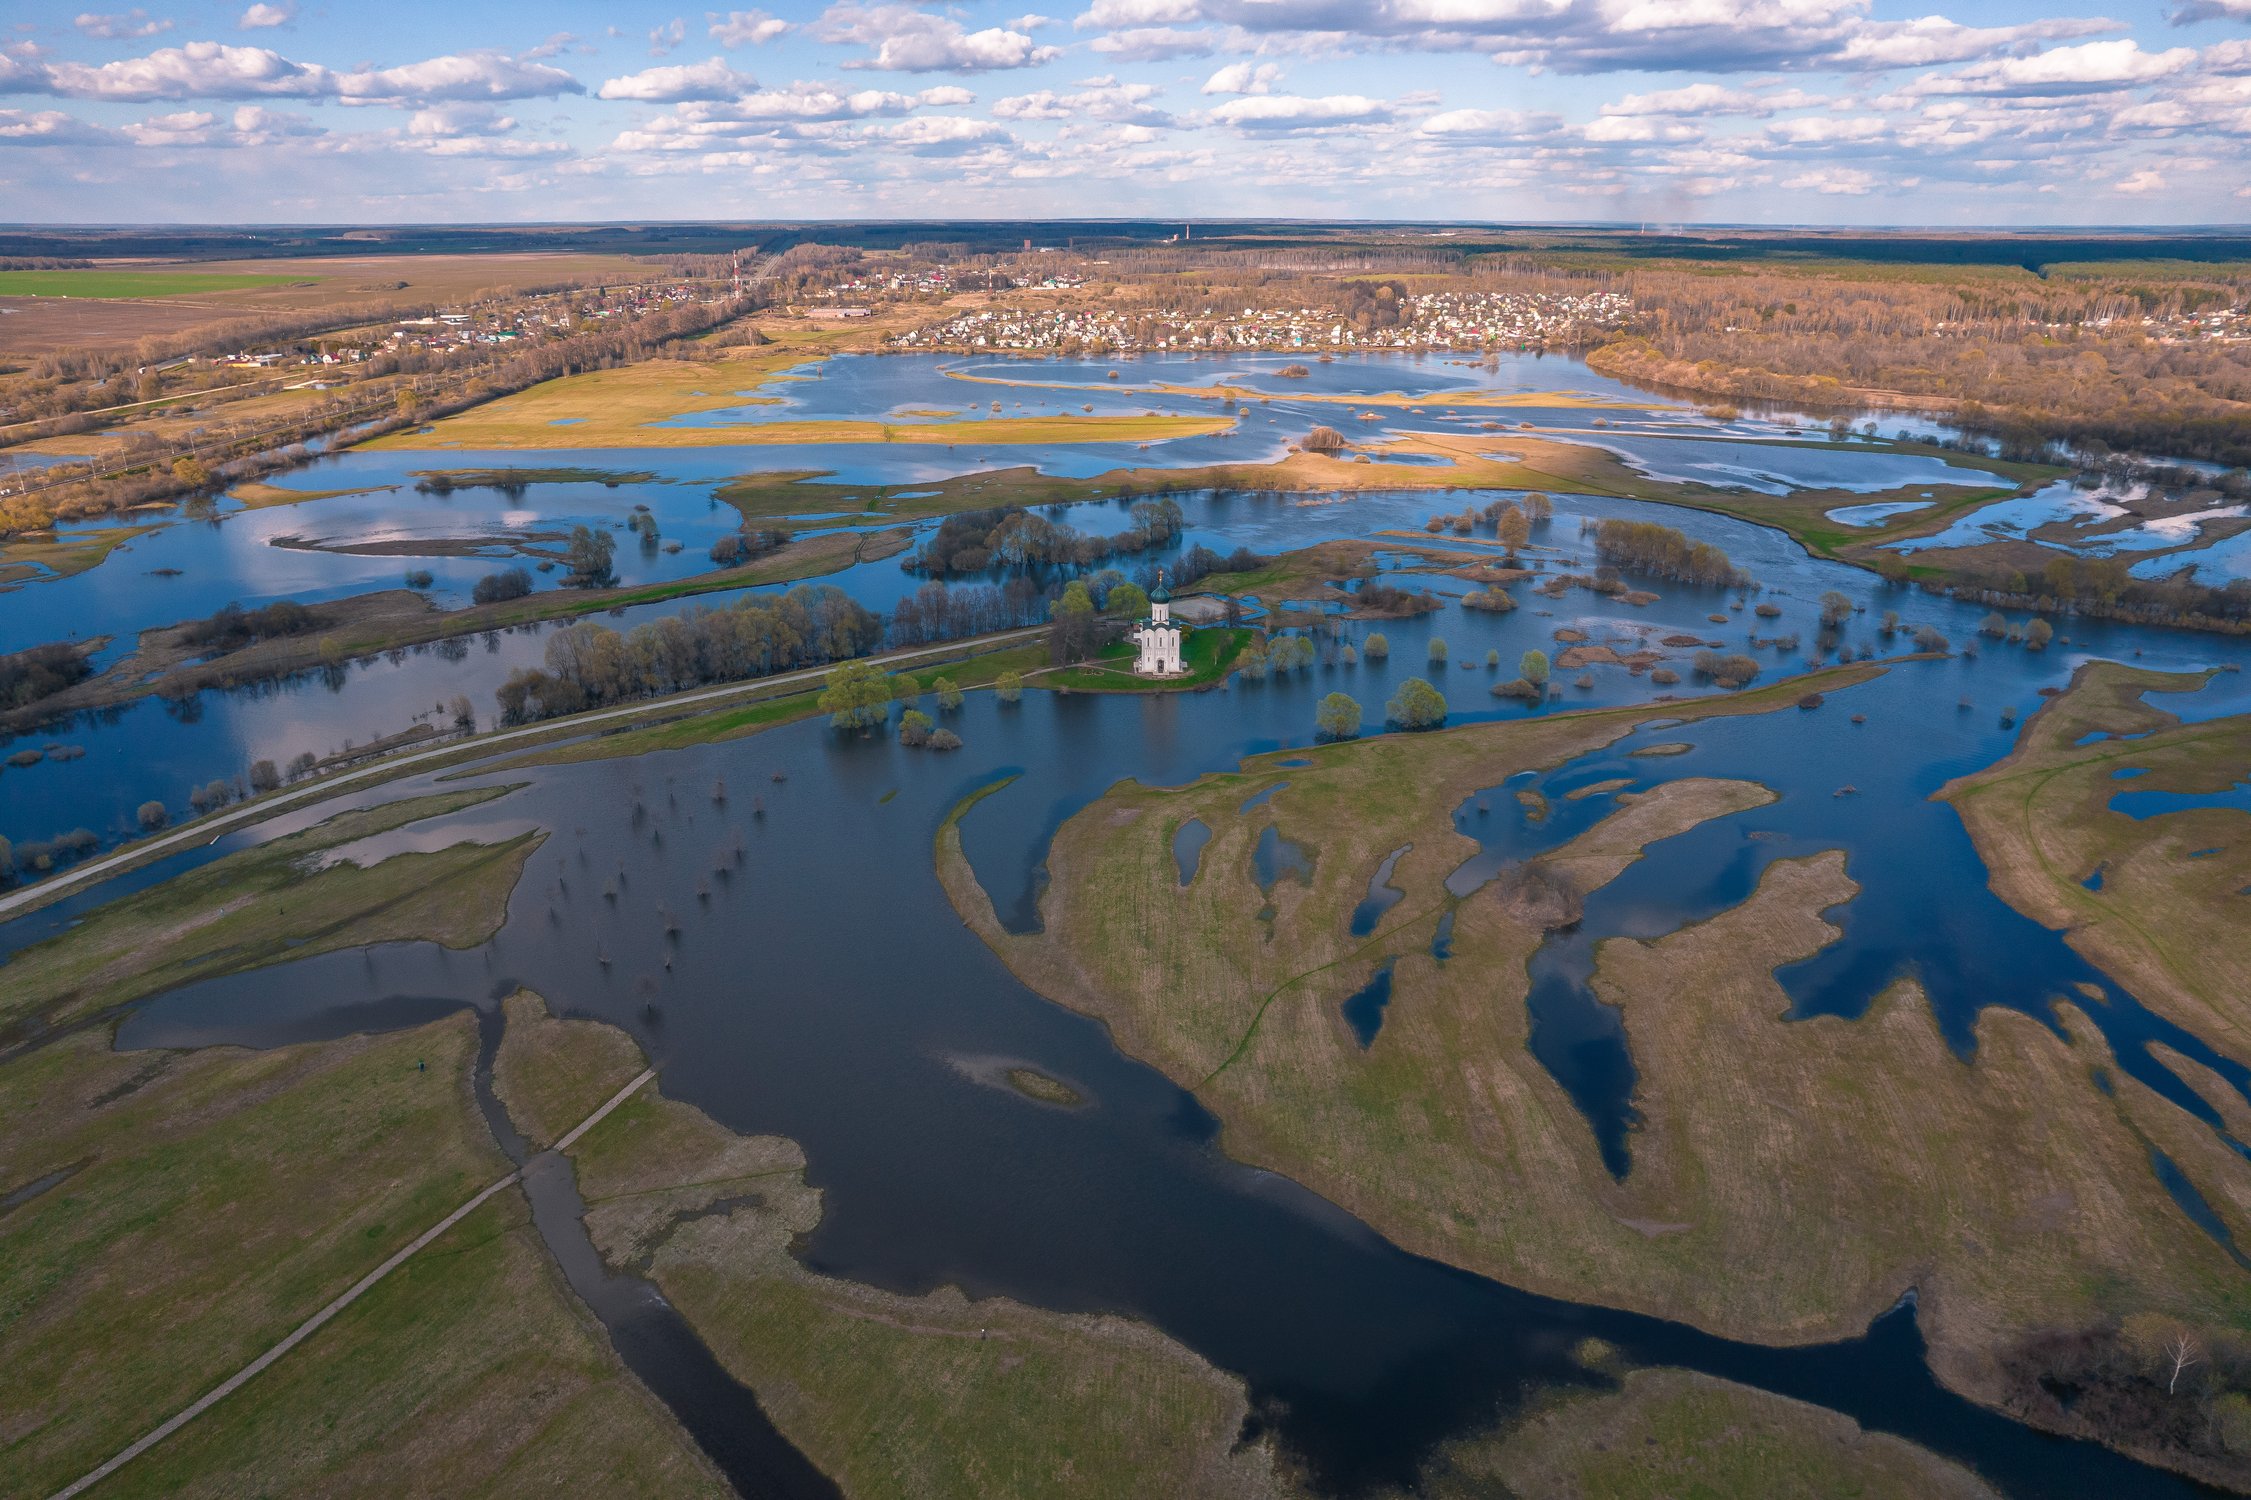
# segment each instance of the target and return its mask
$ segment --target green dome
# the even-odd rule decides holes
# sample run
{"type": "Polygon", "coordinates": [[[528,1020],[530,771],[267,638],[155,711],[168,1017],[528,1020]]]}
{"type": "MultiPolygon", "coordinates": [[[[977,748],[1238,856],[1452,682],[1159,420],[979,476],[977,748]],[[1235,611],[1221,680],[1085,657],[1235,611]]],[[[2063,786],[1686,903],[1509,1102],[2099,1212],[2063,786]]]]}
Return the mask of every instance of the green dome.
{"type": "Polygon", "coordinates": [[[1172,596],[1160,580],[1155,589],[1148,597],[1152,604],[1161,603],[1170,604],[1172,596]]]}

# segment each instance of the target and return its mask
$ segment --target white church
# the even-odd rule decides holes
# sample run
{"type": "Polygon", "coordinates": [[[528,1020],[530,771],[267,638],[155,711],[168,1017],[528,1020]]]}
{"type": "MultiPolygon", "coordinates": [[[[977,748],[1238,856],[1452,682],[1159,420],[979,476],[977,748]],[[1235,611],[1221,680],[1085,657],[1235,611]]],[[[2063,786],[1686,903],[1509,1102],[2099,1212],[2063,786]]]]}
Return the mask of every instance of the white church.
{"type": "Polygon", "coordinates": [[[1156,587],[1149,597],[1151,614],[1137,625],[1130,634],[1138,649],[1135,671],[1138,675],[1160,677],[1185,675],[1182,653],[1184,626],[1171,618],[1171,595],[1164,585],[1161,569],[1156,587]]]}

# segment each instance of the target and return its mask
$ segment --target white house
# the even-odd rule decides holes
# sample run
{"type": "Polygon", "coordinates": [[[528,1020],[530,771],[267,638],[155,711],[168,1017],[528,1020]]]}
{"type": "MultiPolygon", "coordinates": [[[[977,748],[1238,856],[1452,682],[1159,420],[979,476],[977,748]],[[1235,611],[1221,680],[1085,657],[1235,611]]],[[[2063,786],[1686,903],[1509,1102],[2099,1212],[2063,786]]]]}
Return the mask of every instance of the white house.
{"type": "Polygon", "coordinates": [[[1186,673],[1182,658],[1183,625],[1172,621],[1170,611],[1171,595],[1164,585],[1160,570],[1157,586],[1150,596],[1151,615],[1139,623],[1131,634],[1139,652],[1135,669],[1139,676],[1178,676],[1186,673]]]}

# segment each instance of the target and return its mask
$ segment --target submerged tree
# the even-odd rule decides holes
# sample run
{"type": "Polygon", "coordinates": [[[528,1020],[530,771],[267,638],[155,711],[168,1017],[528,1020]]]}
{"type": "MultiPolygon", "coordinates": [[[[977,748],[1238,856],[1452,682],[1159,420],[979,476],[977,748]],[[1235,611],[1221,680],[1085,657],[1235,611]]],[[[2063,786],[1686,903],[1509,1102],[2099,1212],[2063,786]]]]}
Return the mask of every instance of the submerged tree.
{"type": "Polygon", "coordinates": [[[1339,691],[1326,695],[1316,707],[1316,728],[1318,736],[1327,740],[1340,740],[1352,738],[1358,734],[1362,719],[1362,710],[1357,700],[1339,691]]]}
{"type": "Polygon", "coordinates": [[[1363,648],[1363,654],[1370,662],[1389,658],[1389,639],[1381,632],[1373,632],[1366,638],[1363,648]]]}
{"type": "Polygon", "coordinates": [[[837,728],[865,730],[885,722],[892,697],[892,685],[886,674],[871,662],[855,661],[842,664],[828,672],[826,687],[817,700],[817,707],[830,715],[832,725],[837,728]]]}
{"type": "Polygon", "coordinates": [[[1519,674],[1522,679],[1536,687],[1544,687],[1549,680],[1551,669],[1549,658],[1544,651],[1533,649],[1525,652],[1520,659],[1519,674]]]}
{"type": "Polygon", "coordinates": [[[1410,678],[1401,684],[1387,704],[1387,720],[1402,730],[1417,731],[1436,728],[1446,720],[1448,709],[1444,697],[1432,684],[1422,678],[1410,678]]]}
{"type": "Polygon", "coordinates": [[[996,698],[1003,704],[1013,705],[1020,702],[1023,691],[1023,678],[1020,672],[1008,671],[1000,674],[996,681],[995,688],[996,698]]]}

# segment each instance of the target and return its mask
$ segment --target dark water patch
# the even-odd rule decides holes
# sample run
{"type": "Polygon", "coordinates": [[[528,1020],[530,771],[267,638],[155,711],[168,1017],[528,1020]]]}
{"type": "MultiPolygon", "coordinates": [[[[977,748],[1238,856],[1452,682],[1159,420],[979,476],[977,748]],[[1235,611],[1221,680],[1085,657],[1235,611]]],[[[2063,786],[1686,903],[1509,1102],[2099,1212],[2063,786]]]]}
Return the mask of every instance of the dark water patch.
{"type": "Polygon", "coordinates": [[[2251,811],[2251,779],[2245,779],[2228,788],[2213,792],[2193,793],[2158,790],[2132,790],[2113,794],[2108,803],[2109,810],[2122,813],[2139,821],[2171,813],[2216,809],[2251,811]]]}
{"type": "Polygon", "coordinates": [[[424,1025],[460,1011],[466,1002],[437,996],[396,995],[364,1000],[344,1000],[306,1013],[288,1005],[259,1007],[259,1014],[185,1016],[171,1006],[149,1006],[132,1014],[118,1027],[117,1046],[121,1051],[149,1048],[190,1049],[219,1045],[266,1048],[337,1040],[355,1034],[399,1031],[424,1025]]]}
{"type": "Polygon", "coordinates": [[[2251,1261],[2240,1251],[2225,1221],[2171,1157],[2154,1145],[2145,1142],[2153,1171],[2176,1205],[2198,1228],[2224,1249],[2241,1268],[2251,1271],[2251,1261]]]}
{"type": "Polygon", "coordinates": [[[1386,960],[1376,970],[1367,983],[1342,1003],[1341,1012],[1363,1050],[1369,1048],[1380,1031],[1392,993],[1395,960],[1386,960]]]}
{"type": "Polygon", "coordinates": [[[1351,916],[1349,931],[1352,936],[1366,936],[1372,934],[1383,915],[1404,898],[1404,891],[1391,883],[1398,861],[1414,847],[1410,842],[1392,850],[1381,862],[1369,881],[1366,894],[1351,916]]]}
{"type": "Polygon", "coordinates": [[[2082,887],[2092,892],[2099,892],[2104,888],[2106,863],[2100,863],[2081,881],[2082,887]]]}
{"type": "Polygon", "coordinates": [[[0,1216],[40,1196],[67,1181],[84,1167],[85,1162],[78,1162],[49,1172],[7,1192],[0,1194],[0,1216]]]}
{"type": "Polygon", "coordinates": [[[2126,780],[2140,777],[2148,774],[2148,767],[2125,767],[2114,770],[2111,774],[2111,780],[2126,780]]]}
{"type": "Polygon", "coordinates": [[[1172,851],[1175,860],[1179,886],[1186,887],[1192,883],[1197,873],[1203,849],[1212,836],[1212,831],[1201,819],[1191,818],[1182,823],[1173,836],[1172,851]]]}
{"type": "Polygon", "coordinates": [[[584,1208],[567,1159],[546,1151],[525,1166],[522,1181],[532,1204],[535,1225],[575,1293],[601,1321],[623,1362],[668,1408],[740,1495],[781,1500],[835,1500],[842,1492],[772,1425],[753,1392],[736,1380],[652,1283],[636,1275],[614,1272],[603,1262],[583,1223],[584,1208]]]}
{"type": "Polygon", "coordinates": [[[2224,846],[2216,846],[2190,851],[2187,857],[2193,859],[2200,859],[2209,858],[2225,852],[2224,846]]]}
{"type": "Polygon", "coordinates": [[[1452,957],[1454,925],[1457,913],[1451,906],[1439,919],[1430,946],[1430,954],[1435,961],[1443,963],[1452,957]]]}
{"type": "Polygon", "coordinates": [[[1301,757],[1294,757],[1280,760],[1275,763],[1279,768],[1302,768],[1312,766],[1312,760],[1301,757]]]}
{"type": "Polygon", "coordinates": [[[1253,794],[1242,802],[1236,810],[1238,815],[1245,814],[1268,803],[1275,794],[1289,785],[1289,781],[1283,780],[1274,783],[1253,794]]]}
{"type": "Polygon", "coordinates": [[[1313,873],[1313,861],[1304,846],[1283,837],[1275,824],[1268,824],[1263,830],[1253,853],[1255,878],[1263,894],[1270,894],[1275,884],[1286,876],[1310,886],[1313,873]]]}

